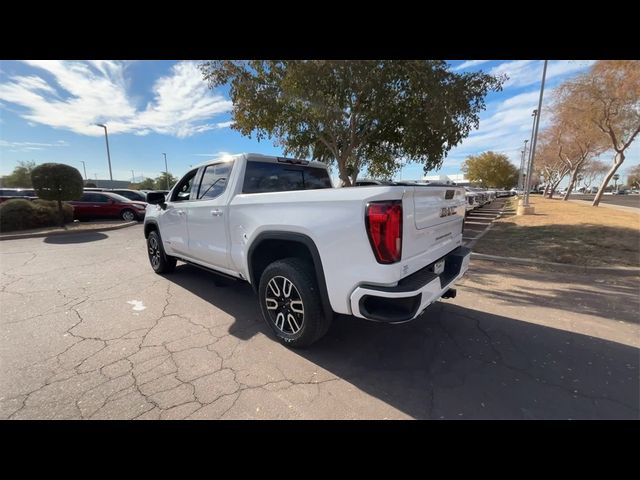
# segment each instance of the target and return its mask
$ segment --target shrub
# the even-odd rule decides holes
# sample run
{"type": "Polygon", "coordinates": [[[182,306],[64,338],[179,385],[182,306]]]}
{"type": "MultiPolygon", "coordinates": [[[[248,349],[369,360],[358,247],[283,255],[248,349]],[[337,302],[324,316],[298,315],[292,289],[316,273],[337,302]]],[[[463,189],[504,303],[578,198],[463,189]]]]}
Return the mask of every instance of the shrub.
{"type": "Polygon", "coordinates": [[[50,163],[45,163],[34,168],[31,173],[32,184],[39,198],[56,201],[58,206],[60,226],[64,226],[64,214],[62,204],[63,201],[75,200],[80,198],[83,193],[83,180],[79,171],[73,167],[64,164],[50,163]]]}
{"type": "MultiPolygon", "coordinates": [[[[58,206],[56,202],[41,200],[37,200],[31,201],[23,199],[12,199],[0,204],[0,231],[4,232],[50,226],[59,225],[59,220],[58,206]]],[[[73,207],[65,203],[63,206],[64,221],[69,222],[73,220],[73,207]]]]}
{"type": "MultiPolygon", "coordinates": [[[[56,216],[56,220],[58,220],[58,209],[57,202],[40,199],[35,199],[31,203],[37,206],[39,210],[48,210],[52,212],[56,216]]],[[[62,202],[64,219],[65,223],[72,222],[74,218],[74,209],[72,205],[62,202]]]]}

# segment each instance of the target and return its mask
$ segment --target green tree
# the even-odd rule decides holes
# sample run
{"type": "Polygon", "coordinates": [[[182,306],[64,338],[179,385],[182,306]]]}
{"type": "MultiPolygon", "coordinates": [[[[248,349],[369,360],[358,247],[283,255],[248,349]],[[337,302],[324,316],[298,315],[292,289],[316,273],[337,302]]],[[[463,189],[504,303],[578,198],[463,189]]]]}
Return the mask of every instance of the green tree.
{"type": "Polygon", "coordinates": [[[518,169],[511,163],[506,155],[490,151],[476,155],[468,156],[462,166],[462,170],[470,181],[474,183],[480,183],[483,187],[502,188],[510,188],[517,184],[518,178],[518,169]]]}
{"type": "Polygon", "coordinates": [[[248,136],[255,132],[257,139],[275,138],[287,155],[324,161],[329,164],[337,164],[339,176],[344,185],[350,186],[364,167],[381,174],[392,175],[399,167],[397,157],[423,164],[425,172],[440,167],[449,150],[458,144],[479,124],[479,112],[485,108],[484,99],[488,92],[500,90],[505,79],[478,72],[461,74],[450,71],[446,62],[434,60],[333,61],[254,60],[250,61],[209,61],[200,65],[203,76],[211,88],[228,84],[233,105],[233,128],[248,136]]]}
{"type": "Polygon", "coordinates": [[[170,173],[162,172],[159,176],[154,179],[154,185],[153,189],[158,190],[169,190],[176,183],[177,179],[170,173]]]}
{"type": "Polygon", "coordinates": [[[145,178],[144,180],[138,183],[134,183],[129,186],[131,189],[142,190],[155,190],[156,188],[154,179],[150,178],[145,178]]]}
{"type": "Polygon", "coordinates": [[[28,188],[32,187],[31,174],[36,165],[34,161],[18,161],[18,165],[14,169],[12,173],[6,176],[0,177],[0,186],[4,187],[23,188],[28,188]]]}
{"type": "Polygon", "coordinates": [[[50,163],[46,163],[35,167],[31,173],[32,184],[38,196],[43,199],[57,201],[60,221],[60,226],[64,228],[64,214],[62,205],[62,201],[75,200],[81,197],[83,193],[83,178],[79,171],[75,168],[64,164],[50,163]]]}

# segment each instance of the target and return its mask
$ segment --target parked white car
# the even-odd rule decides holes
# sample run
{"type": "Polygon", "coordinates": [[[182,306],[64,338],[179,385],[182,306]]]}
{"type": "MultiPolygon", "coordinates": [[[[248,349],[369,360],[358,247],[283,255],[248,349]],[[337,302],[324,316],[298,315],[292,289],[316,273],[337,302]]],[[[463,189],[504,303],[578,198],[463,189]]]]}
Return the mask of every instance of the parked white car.
{"type": "Polygon", "coordinates": [[[178,259],[223,275],[249,282],[258,294],[263,317],[282,343],[294,347],[310,345],[326,333],[335,312],[381,322],[400,323],[416,318],[426,307],[439,299],[455,296],[454,284],[467,270],[471,251],[461,245],[465,205],[464,189],[453,186],[369,186],[365,188],[333,188],[327,167],[322,163],[252,154],[244,154],[202,164],[189,171],[166,195],[149,192],[144,228],[150,262],[155,272],[164,274],[173,271],[178,259]]]}

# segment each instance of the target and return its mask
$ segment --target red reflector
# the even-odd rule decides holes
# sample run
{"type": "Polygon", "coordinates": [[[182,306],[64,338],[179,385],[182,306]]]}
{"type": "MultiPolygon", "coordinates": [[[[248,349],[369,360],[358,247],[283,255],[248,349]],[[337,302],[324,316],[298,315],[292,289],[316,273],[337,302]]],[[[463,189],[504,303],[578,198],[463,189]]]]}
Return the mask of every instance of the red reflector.
{"type": "Polygon", "coordinates": [[[382,201],[368,203],[366,215],[366,223],[367,231],[372,248],[378,262],[384,264],[389,264],[397,262],[401,259],[402,245],[402,205],[401,201],[382,201]]]}

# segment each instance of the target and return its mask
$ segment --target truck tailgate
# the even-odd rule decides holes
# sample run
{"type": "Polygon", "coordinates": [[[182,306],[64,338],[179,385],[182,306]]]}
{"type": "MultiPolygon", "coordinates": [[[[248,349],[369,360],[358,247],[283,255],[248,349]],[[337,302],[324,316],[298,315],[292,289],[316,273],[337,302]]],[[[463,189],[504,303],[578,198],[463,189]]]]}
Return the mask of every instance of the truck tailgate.
{"type": "Polygon", "coordinates": [[[403,229],[403,263],[409,267],[403,269],[403,276],[414,272],[435,261],[461,244],[461,235],[465,212],[465,192],[463,188],[452,186],[418,186],[406,191],[403,200],[403,206],[408,209],[405,219],[406,223],[403,229]]]}

